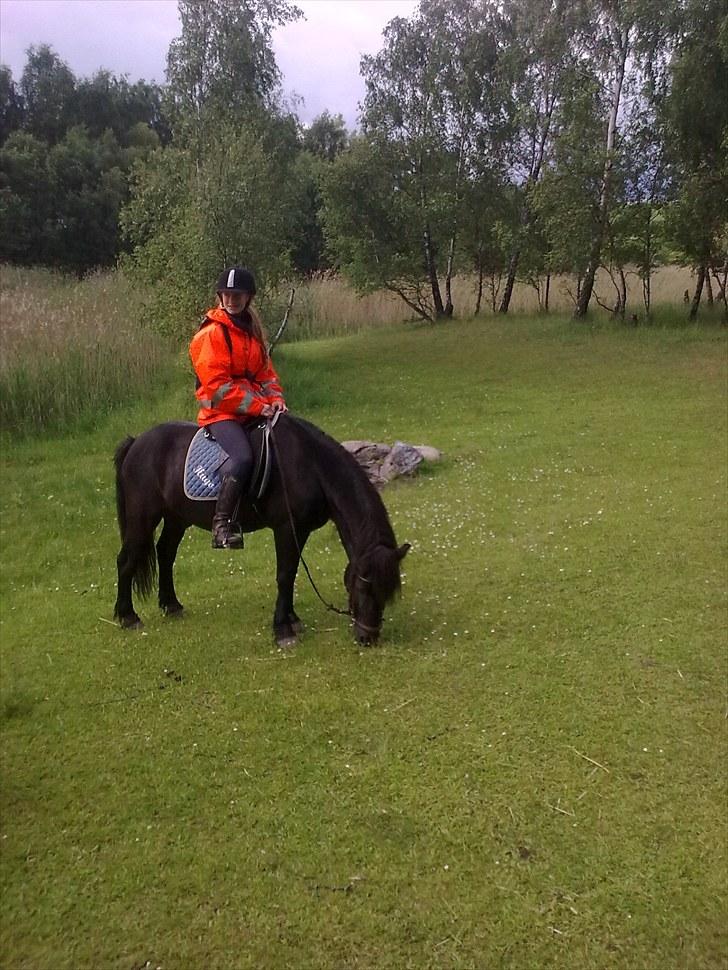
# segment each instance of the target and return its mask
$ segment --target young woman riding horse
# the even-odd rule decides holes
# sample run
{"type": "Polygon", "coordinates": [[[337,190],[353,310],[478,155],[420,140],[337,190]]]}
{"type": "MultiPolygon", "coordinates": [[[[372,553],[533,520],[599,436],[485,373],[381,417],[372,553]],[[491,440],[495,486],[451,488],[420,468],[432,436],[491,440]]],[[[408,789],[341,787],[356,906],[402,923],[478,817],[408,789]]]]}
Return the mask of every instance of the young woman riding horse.
{"type": "Polygon", "coordinates": [[[209,310],[190,344],[190,355],[197,378],[196,396],[200,404],[197,420],[229,455],[212,523],[212,547],[218,549],[238,549],[243,547],[243,536],[236,519],[236,511],[252,472],[253,456],[245,425],[254,420],[287,410],[277,375],[271,364],[259,318],[251,303],[257,289],[252,272],[240,267],[233,267],[223,272],[217,283],[218,306],[209,310]]]}
{"type": "Polygon", "coordinates": [[[184,491],[185,458],[199,427],[193,423],[176,421],[161,424],[122,442],[115,452],[117,513],[122,543],[117,559],[118,585],[114,614],[125,629],[139,629],[143,624],[134,607],[132,594],[149,595],[158,576],[159,606],[167,616],[179,616],[184,610],[176,594],[173,573],[175,558],[186,529],[193,526],[213,531],[214,548],[240,548],[243,533],[270,527],[275,539],[277,596],[273,616],[275,642],[284,647],[295,642],[303,627],[294,607],[294,583],[302,551],[312,531],[333,520],[348,558],[344,579],[355,636],[360,643],[374,643],[380,634],[384,609],[400,588],[400,565],[410,545],[398,546],[382,499],[354,458],[340,444],[306,421],[280,412],[287,410],[264,344],[259,323],[249,304],[256,286],[249,272],[233,267],[219,281],[221,307],[209,312],[191,344],[191,355],[198,377],[199,418],[229,454],[232,464],[218,501],[194,500],[184,491]],[[253,499],[242,492],[250,474],[251,450],[261,451],[261,437],[269,434],[274,456],[266,489],[253,499]],[[281,420],[264,422],[249,420],[257,415],[281,420]],[[155,546],[155,531],[161,521],[162,529],[155,546]]]}

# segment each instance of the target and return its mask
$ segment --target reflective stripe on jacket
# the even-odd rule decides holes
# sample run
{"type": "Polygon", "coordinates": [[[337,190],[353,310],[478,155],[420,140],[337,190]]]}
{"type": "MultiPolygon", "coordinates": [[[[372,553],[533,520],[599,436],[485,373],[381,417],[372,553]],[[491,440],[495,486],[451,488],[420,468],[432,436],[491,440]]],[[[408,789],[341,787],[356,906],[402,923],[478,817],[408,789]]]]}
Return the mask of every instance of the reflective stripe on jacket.
{"type": "Polygon", "coordinates": [[[259,416],[265,404],[283,403],[283,396],[278,377],[260,343],[256,338],[236,325],[223,308],[216,308],[208,311],[202,326],[192,339],[189,350],[192,362],[199,384],[196,394],[201,406],[198,416],[198,424],[205,425],[218,421],[259,416]]]}

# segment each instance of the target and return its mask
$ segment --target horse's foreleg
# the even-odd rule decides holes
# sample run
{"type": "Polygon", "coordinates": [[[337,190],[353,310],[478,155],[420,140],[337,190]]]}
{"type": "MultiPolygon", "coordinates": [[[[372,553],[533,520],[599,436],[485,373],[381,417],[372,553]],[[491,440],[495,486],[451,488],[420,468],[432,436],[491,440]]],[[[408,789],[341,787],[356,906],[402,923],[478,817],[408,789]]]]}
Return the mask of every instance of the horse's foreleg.
{"type": "Polygon", "coordinates": [[[293,607],[293,590],[300,557],[298,548],[302,550],[311,532],[300,527],[297,530],[298,546],[295,540],[290,527],[286,525],[276,529],[274,533],[277,561],[277,581],[278,593],[273,620],[273,631],[278,646],[289,646],[294,643],[303,626],[293,607]]]}
{"type": "Polygon", "coordinates": [[[177,519],[166,517],[161,533],[156,546],[159,571],[159,607],[168,616],[180,616],[184,608],[177,598],[174,586],[173,571],[174,563],[179,546],[186,530],[185,526],[177,519]]]}

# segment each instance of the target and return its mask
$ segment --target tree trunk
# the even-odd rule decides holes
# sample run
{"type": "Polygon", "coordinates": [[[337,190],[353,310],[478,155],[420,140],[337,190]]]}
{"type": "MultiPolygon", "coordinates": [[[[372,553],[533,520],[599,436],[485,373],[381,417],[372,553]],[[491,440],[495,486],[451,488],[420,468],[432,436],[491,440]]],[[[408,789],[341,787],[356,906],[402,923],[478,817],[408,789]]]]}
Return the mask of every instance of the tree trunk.
{"type": "Polygon", "coordinates": [[[620,315],[623,320],[625,317],[627,301],[627,283],[623,268],[624,267],[619,266],[620,284],[620,296],[621,310],[620,315]]]}
{"type": "Polygon", "coordinates": [[[651,297],[651,272],[652,250],[652,200],[654,193],[654,181],[653,184],[653,191],[650,198],[650,203],[647,214],[647,220],[645,228],[644,247],[643,255],[644,261],[642,271],[642,284],[643,300],[646,317],[650,317],[651,297]]]}
{"type": "Polygon", "coordinates": [[[428,210],[427,197],[424,179],[424,164],[422,155],[420,155],[418,162],[419,189],[420,201],[420,210],[423,223],[423,245],[425,266],[432,294],[435,319],[440,319],[445,315],[433,252],[430,226],[427,214],[428,210]]]}
{"type": "Polygon", "coordinates": [[[455,199],[455,205],[456,221],[450,241],[446,269],[445,287],[446,297],[446,303],[444,309],[444,316],[452,317],[453,307],[451,285],[453,270],[456,236],[458,228],[457,221],[460,211],[460,195],[465,153],[465,122],[464,111],[461,110],[459,122],[460,128],[460,136],[458,152],[458,161],[456,171],[454,195],[455,199]]]}
{"type": "Polygon", "coordinates": [[[424,230],[423,237],[425,260],[427,272],[432,294],[435,314],[436,319],[442,318],[445,314],[433,253],[429,225],[427,225],[424,230]]]}
{"type": "Polygon", "coordinates": [[[613,28],[613,39],[619,51],[619,59],[616,66],[616,73],[607,128],[606,151],[601,186],[597,224],[579,300],[574,315],[576,319],[586,317],[593,290],[596,272],[600,264],[603,239],[608,221],[611,181],[614,161],[613,154],[617,123],[628,50],[629,28],[613,28]]]}
{"type": "Polygon", "coordinates": [[[728,282],[728,263],[726,263],[723,268],[723,277],[721,280],[720,271],[718,270],[713,270],[713,276],[718,288],[718,295],[717,299],[720,301],[726,302],[726,285],[728,282]]]}
{"type": "Polygon", "coordinates": [[[446,300],[444,310],[445,316],[451,317],[453,313],[453,306],[451,288],[451,284],[454,258],[455,240],[454,234],[450,241],[446,271],[445,288],[446,300]]]}
{"type": "Polygon", "coordinates": [[[689,314],[689,319],[694,320],[697,316],[699,306],[706,273],[706,266],[702,264],[699,268],[698,276],[695,293],[692,302],[689,314]]]}
{"type": "Polygon", "coordinates": [[[648,267],[642,281],[643,295],[643,301],[644,303],[646,316],[650,317],[651,297],[651,274],[648,267]]]}
{"type": "Polygon", "coordinates": [[[483,290],[484,274],[482,257],[482,253],[479,253],[478,258],[478,286],[474,316],[479,315],[481,306],[483,290]]]}
{"type": "Polygon", "coordinates": [[[549,299],[551,278],[551,274],[547,273],[545,285],[544,313],[549,313],[549,299]]]}
{"type": "Polygon", "coordinates": [[[712,309],[713,305],[713,296],[710,271],[706,267],[705,282],[706,294],[706,298],[708,306],[712,309]]]}
{"type": "MultiPolygon", "coordinates": [[[[530,212],[528,206],[528,193],[531,186],[538,183],[550,132],[551,121],[556,103],[556,97],[552,88],[550,103],[547,95],[547,108],[544,118],[544,123],[535,157],[524,188],[524,205],[521,213],[520,222],[521,231],[525,232],[530,222],[530,212]]],[[[520,260],[521,248],[520,242],[516,244],[510,258],[507,278],[498,313],[504,314],[508,312],[520,260]]]]}
{"type": "Polygon", "coordinates": [[[511,255],[504,292],[498,312],[502,314],[507,314],[517,273],[518,266],[520,258],[520,248],[516,247],[511,255]]]}

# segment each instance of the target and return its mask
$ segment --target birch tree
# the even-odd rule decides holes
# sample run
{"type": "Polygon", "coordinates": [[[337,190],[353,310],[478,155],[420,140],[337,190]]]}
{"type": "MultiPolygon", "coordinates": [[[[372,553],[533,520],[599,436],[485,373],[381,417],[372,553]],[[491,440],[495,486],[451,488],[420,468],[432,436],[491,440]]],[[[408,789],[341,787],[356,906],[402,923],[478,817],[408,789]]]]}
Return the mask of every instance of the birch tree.
{"type": "Polygon", "coordinates": [[[583,33],[582,12],[579,5],[559,0],[536,2],[532,0],[509,0],[504,6],[504,19],[507,26],[507,69],[512,83],[512,95],[515,111],[513,138],[510,147],[511,177],[517,186],[518,211],[516,228],[509,255],[507,275],[499,308],[500,313],[507,313],[518,273],[522,250],[528,243],[526,237],[533,217],[532,198],[548,159],[556,129],[559,106],[568,95],[583,33]]]}
{"type": "Polygon", "coordinates": [[[602,249],[608,225],[612,195],[615,157],[624,96],[629,84],[632,93],[637,91],[643,78],[650,75],[653,58],[664,55],[668,39],[675,26],[676,4],[654,0],[595,0],[589,54],[594,60],[602,83],[604,112],[603,121],[602,164],[598,187],[596,218],[589,249],[585,273],[574,314],[575,318],[583,318],[588,310],[594,287],[595,276],[601,262],[602,249]]]}

